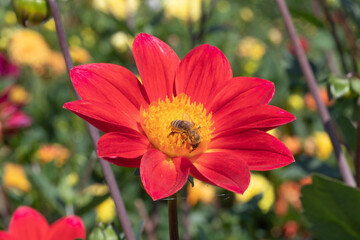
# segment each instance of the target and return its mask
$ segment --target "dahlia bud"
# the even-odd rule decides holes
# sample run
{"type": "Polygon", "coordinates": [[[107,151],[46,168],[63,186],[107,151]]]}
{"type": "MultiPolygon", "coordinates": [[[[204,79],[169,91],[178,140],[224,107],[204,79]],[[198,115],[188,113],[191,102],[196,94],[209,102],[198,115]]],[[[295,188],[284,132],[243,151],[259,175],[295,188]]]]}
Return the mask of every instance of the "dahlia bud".
{"type": "Polygon", "coordinates": [[[12,3],[13,3],[13,7],[19,23],[23,25],[24,27],[37,25],[42,23],[46,21],[50,18],[51,14],[51,12],[47,0],[13,0],[12,3]]]}

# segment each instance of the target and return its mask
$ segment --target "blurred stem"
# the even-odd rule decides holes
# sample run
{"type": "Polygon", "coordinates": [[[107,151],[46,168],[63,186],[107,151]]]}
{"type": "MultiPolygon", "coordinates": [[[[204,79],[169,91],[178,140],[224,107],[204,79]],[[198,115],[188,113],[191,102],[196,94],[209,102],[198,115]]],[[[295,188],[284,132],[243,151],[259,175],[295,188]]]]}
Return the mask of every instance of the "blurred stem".
{"type": "Polygon", "coordinates": [[[136,199],[134,203],[140,216],[144,221],[144,229],[146,233],[148,240],[157,240],[156,234],[155,231],[156,226],[155,225],[151,220],[146,210],[146,208],[143,200],[141,199],[136,199]]]}
{"type": "Polygon", "coordinates": [[[357,73],[358,71],[357,60],[359,57],[359,49],[356,42],[357,41],[356,37],[353,32],[346,17],[341,11],[337,11],[335,15],[335,16],[338,20],[339,23],[342,27],[343,28],[346,35],[345,39],[346,39],[348,44],[347,44],[349,48],[349,53],[351,57],[352,63],[352,71],[357,73]]]}
{"type": "Polygon", "coordinates": [[[177,198],[176,193],[168,198],[168,212],[169,230],[169,239],[172,240],[179,240],[178,226],[177,207],[177,198]]]}
{"type": "Polygon", "coordinates": [[[0,186],[0,214],[1,218],[0,218],[2,222],[2,226],[6,226],[5,221],[8,220],[9,214],[7,208],[7,203],[5,194],[3,190],[2,186],[0,186]]]}
{"type": "Polygon", "coordinates": [[[355,163],[356,179],[357,187],[360,188],[360,114],[358,114],[357,129],[356,143],[355,156],[355,160],[354,158],[355,163]]]}
{"type": "Polygon", "coordinates": [[[80,178],[80,181],[78,185],[78,190],[81,191],[85,188],[90,178],[96,163],[97,159],[96,153],[92,153],[94,154],[91,154],[90,158],[86,164],[84,171],[83,170],[82,174],[80,178]]]}
{"type": "Polygon", "coordinates": [[[188,205],[187,201],[181,201],[180,208],[181,206],[181,220],[183,232],[182,236],[182,240],[189,240],[191,239],[190,232],[190,208],[191,210],[189,203],[188,205]]]}
{"type": "MultiPolygon", "coordinates": [[[[135,240],[135,236],[130,224],[130,223],[121,195],[120,191],[117,185],[116,180],[113,173],[109,163],[104,160],[99,158],[99,159],[103,174],[108,185],[110,193],[115,203],[117,214],[123,229],[125,235],[128,240],[135,240]]],[[[56,0],[48,0],[53,17],[55,22],[57,34],[60,45],[66,64],[67,70],[70,77],[70,70],[73,66],[73,63],[70,54],[68,45],[66,39],[66,37],[57,5],[56,0]]],[[[89,132],[95,149],[96,151],[97,142],[100,136],[98,130],[90,124],[86,123],[89,132]]],[[[76,92],[75,88],[73,87],[74,91],[78,100],[80,97],[76,92]]]]}
{"type": "Polygon", "coordinates": [[[131,6],[131,2],[134,0],[126,0],[126,22],[127,26],[132,33],[136,32],[135,31],[135,26],[136,28],[134,14],[132,11],[131,6]]]}
{"type": "Polygon", "coordinates": [[[338,51],[342,67],[345,74],[348,73],[348,68],[347,68],[344,56],[344,52],[342,48],[340,40],[337,34],[335,24],[333,19],[327,6],[325,1],[323,0],[319,0],[320,5],[322,8],[325,14],[326,19],[330,25],[330,30],[336,45],[337,51],[338,51]]]}
{"type": "Polygon", "coordinates": [[[320,96],[318,87],[316,83],[315,77],[304,51],[302,48],[297,34],[287,6],[284,0],[276,0],[276,2],[283,18],[285,25],[295,49],[296,55],[310,91],[314,98],[316,103],[317,108],[325,130],[328,134],[332,143],[339,168],[342,176],[346,184],[350,186],[355,187],[356,185],[355,181],[340,145],[339,141],[335,133],[333,125],[332,126],[330,115],[320,96]]]}

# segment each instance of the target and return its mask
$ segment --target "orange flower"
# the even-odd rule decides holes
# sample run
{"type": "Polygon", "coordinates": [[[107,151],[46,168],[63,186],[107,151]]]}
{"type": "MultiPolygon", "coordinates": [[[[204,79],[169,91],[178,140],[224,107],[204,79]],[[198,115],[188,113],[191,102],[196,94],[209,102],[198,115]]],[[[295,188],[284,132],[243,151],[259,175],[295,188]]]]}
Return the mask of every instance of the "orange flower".
{"type": "Polygon", "coordinates": [[[306,177],[297,182],[291,181],[285,182],[281,184],[277,191],[277,198],[275,206],[275,213],[280,216],[285,216],[287,213],[289,204],[294,208],[297,210],[301,210],[302,209],[301,200],[300,202],[301,188],[302,186],[307,184],[311,184],[311,179],[310,177],[306,177]]]}
{"type": "MultiPolygon", "coordinates": [[[[330,102],[329,97],[327,91],[325,87],[323,87],[319,89],[319,92],[322,100],[326,106],[331,106],[334,102],[334,100],[331,100],[330,102]]],[[[312,93],[307,93],[305,96],[305,102],[307,107],[311,110],[316,111],[317,109],[316,105],[315,100],[311,94],[312,93]]]]}
{"type": "Polygon", "coordinates": [[[300,153],[301,149],[301,143],[300,139],[296,136],[285,136],[282,140],[282,141],[290,151],[291,153],[295,155],[299,153],[300,153]]]}
{"type": "Polygon", "coordinates": [[[41,147],[36,153],[37,158],[41,161],[40,162],[45,164],[54,161],[56,166],[61,167],[70,156],[70,151],[66,148],[58,144],[45,144],[41,146],[41,147]]]}

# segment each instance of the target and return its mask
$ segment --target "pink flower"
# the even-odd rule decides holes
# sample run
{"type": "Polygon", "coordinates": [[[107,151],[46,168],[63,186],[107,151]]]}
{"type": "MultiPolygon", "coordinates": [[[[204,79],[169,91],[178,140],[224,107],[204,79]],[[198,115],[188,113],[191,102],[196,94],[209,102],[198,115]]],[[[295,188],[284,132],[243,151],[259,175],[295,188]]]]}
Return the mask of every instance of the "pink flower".
{"type": "Polygon", "coordinates": [[[141,179],[145,189],[154,200],[170,196],[182,188],[190,175],[200,180],[237,193],[242,193],[247,189],[250,178],[250,170],[268,170],[284,166],[294,161],[292,154],[280,141],[265,132],[294,120],[294,116],[279,108],[267,105],[274,93],[274,83],[259,78],[245,77],[233,78],[229,62],[220,50],[209,45],[202,45],[192,50],[181,61],[172,49],[162,41],[150,35],[142,33],[136,37],[133,44],[133,53],[140,76],[141,82],[128,70],[120,66],[111,64],[91,64],[74,67],[71,72],[72,82],[82,100],[66,103],[64,107],[81,117],[105,133],[99,140],[97,152],[99,156],[119,166],[140,168],[141,179]]]}
{"type": "Polygon", "coordinates": [[[19,73],[19,68],[14,64],[10,62],[9,61],[1,52],[0,55],[0,77],[11,77],[15,78],[18,77],[19,73]]]}
{"type": "Polygon", "coordinates": [[[41,214],[35,210],[29,207],[21,206],[14,213],[11,219],[8,232],[0,231],[0,240],[64,240],[85,239],[86,233],[84,225],[82,221],[79,217],[75,216],[70,216],[64,217],[58,220],[53,224],[49,225],[45,218],[41,214]]]}
{"type": "Polygon", "coordinates": [[[2,133],[11,133],[15,131],[20,128],[24,128],[30,126],[32,122],[32,119],[27,115],[20,110],[20,106],[14,104],[9,101],[8,100],[9,90],[10,92],[11,87],[8,88],[1,93],[0,94],[0,141],[2,137],[2,133]]]}

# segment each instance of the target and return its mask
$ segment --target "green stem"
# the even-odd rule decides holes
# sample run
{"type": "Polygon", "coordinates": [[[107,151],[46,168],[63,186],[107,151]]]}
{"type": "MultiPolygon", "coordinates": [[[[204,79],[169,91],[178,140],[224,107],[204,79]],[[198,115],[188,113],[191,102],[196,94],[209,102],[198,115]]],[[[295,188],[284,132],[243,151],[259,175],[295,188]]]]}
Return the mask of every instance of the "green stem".
{"type": "Polygon", "coordinates": [[[356,175],[355,175],[357,186],[359,189],[360,187],[360,113],[358,117],[357,128],[356,145],[355,160],[354,158],[355,164],[355,169],[356,175]]]}
{"type": "Polygon", "coordinates": [[[170,197],[169,196],[168,205],[168,212],[169,230],[169,239],[172,240],[177,240],[179,239],[178,226],[177,207],[177,201],[176,192],[175,194],[170,197]]]}

